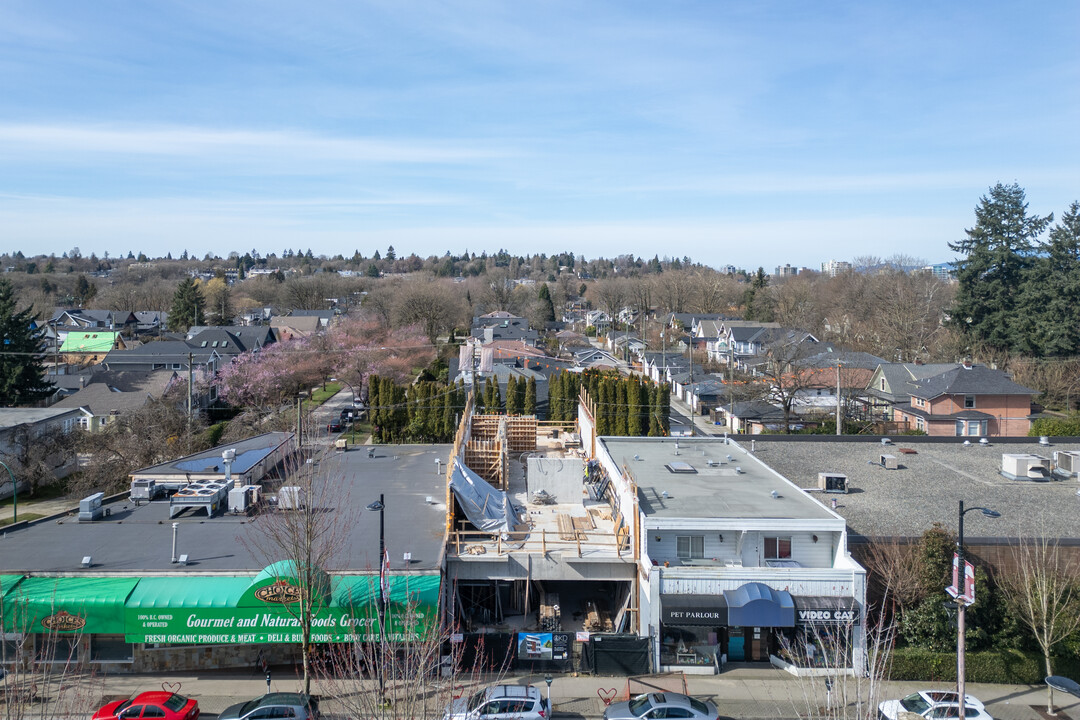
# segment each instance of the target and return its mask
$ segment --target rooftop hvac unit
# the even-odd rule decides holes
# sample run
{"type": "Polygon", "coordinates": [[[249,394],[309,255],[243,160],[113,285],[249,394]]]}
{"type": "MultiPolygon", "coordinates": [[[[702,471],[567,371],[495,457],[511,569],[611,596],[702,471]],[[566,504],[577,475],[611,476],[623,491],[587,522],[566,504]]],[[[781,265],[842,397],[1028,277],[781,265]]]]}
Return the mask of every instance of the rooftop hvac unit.
{"type": "Polygon", "coordinates": [[[245,514],[251,510],[257,503],[260,486],[256,485],[248,485],[237,488],[234,488],[229,491],[228,500],[228,508],[230,513],[239,514],[245,514]]]}
{"type": "Polygon", "coordinates": [[[1056,451],[1053,453],[1054,467],[1054,473],[1060,476],[1069,477],[1075,477],[1080,475],[1080,452],[1076,451],[1056,451]]]}
{"type": "Polygon", "coordinates": [[[137,506],[141,501],[150,502],[158,495],[166,491],[164,487],[158,488],[155,480],[151,479],[136,479],[131,482],[130,494],[130,498],[137,506]]]}
{"type": "Polygon", "coordinates": [[[898,462],[896,456],[889,454],[882,454],[880,457],[880,465],[886,469],[894,470],[898,469],[898,462]]]}
{"type": "Polygon", "coordinates": [[[818,475],[818,483],[819,489],[825,492],[836,493],[848,493],[847,476],[843,474],[826,472],[820,472],[818,475]]]}
{"type": "Polygon", "coordinates": [[[302,509],[305,504],[305,497],[304,488],[297,486],[282,486],[278,492],[278,508],[284,510],[295,510],[302,509]]]}
{"type": "Polygon", "coordinates": [[[1012,479],[1025,480],[1034,479],[1039,480],[1048,478],[1050,474],[1050,462],[1048,458],[1032,454],[1003,454],[1001,471],[1003,475],[1012,479]]]}
{"type": "Polygon", "coordinates": [[[78,521],[91,521],[96,520],[103,516],[102,502],[104,497],[104,492],[99,492],[80,500],[78,521]]]}

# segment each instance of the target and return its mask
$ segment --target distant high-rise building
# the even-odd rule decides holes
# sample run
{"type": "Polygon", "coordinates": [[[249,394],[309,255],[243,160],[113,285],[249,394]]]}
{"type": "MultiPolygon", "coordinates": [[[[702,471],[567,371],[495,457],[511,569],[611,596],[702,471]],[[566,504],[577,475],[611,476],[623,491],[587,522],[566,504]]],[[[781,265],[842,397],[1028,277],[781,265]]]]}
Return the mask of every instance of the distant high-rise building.
{"type": "Polygon", "coordinates": [[[844,261],[831,260],[822,264],[822,273],[832,277],[852,270],[853,266],[850,262],[844,261]]]}
{"type": "Polygon", "coordinates": [[[940,263],[928,265],[922,268],[923,271],[932,273],[936,278],[947,281],[954,280],[956,271],[955,263],[940,263]]]}
{"type": "Polygon", "coordinates": [[[797,276],[799,272],[798,268],[794,267],[789,264],[785,264],[784,266],[777,266],[775,270],[775,274],[777,278],[784,278],[797,276]]]}
{"type": "Polygon", "coordinates": [[[718,267],[718,271],[722,274],[734,275],[738,272],[737,268],[733,265],[726,265],[718,267]]]}

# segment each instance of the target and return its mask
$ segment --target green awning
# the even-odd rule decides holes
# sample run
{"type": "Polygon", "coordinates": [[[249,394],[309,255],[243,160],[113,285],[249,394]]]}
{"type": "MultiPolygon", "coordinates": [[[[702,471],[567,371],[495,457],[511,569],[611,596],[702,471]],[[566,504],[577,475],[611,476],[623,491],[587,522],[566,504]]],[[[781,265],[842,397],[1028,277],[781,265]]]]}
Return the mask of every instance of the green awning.
{"type": "MultiPolygon", "coordinates": [[[[400,606],[415,605],[433,608],[438,605],[441,580],[439,575],[398,575],[392,574],[389,578],[389,598],[391,604],[400,606]]],[[[379,575],[364,575],[362,576],[341,576],[336,578],[331,607],[356,607],[367,606],[376,607],[379,590],[379,575]]]]}
{"type": "Polygon", "coordinates": [[[50,578],[26,577],[3,597],[5,630],[11,632],[121,634],[125,632],[124,609],[126,600],[139,581],[134,578],[88,578],[72,577],[50,578]]]}
{"type": "Polygon", "coordinates": [[[24,578],[24,575],[14,574],[0,574],[0,598],[2,598],[24,578]]]}
{"type": "Polygon", "coordinates": [[[210,608],[234,608],[241,597],[252,583],[250,576],[227,576],[225,577],[198,577],[194,578],[172,577],[158,577],[141,579],[126,601],[126,608],[133,609],[210,608]]]}

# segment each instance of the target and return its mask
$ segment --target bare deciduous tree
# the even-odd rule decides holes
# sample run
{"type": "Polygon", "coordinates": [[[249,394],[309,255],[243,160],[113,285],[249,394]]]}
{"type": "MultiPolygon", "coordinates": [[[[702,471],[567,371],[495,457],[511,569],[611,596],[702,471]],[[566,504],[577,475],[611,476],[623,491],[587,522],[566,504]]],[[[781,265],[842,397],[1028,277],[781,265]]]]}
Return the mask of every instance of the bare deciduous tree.
{"type": "MultiPolygon", "coordinates": [[[[998,585],[1010,606],[1025,626],[1030,630],[1044,657],[1046,676],[1053,675],[1051,652],[1080,628],[1080,556],[1062,549],[1058,541],[1045,536],[1027,537],[1020,535],[1018,543],[1012,548],[1013,569],[998,573],[998,585]]],[[[1053,690],[1048,685],[1048,699],[1047,712],[1053,715],[1053,690]]]]}
{"type": "Polygon", "coordinates": [[[312,659],[313,653],[312,632],[318,613],[326,607],[330,597],[329,572],[335,568],[346,539],[346,533],[356,520],[343,501],[344,484],[319,475],[315,471],[316,463],[305,463],[298,458],[286,463],[286,471],[282,486],[300,488],[291,497],[297,500],[283,502],[279,488],[278,503],[263,505],[251,524],[252,536],[248,545],[249,550],[277,572],[279,581],[296,587],[295,599],[283,605],[296,620],[300,628],[303,692],[309,693],[313,674],[312,659]]]}

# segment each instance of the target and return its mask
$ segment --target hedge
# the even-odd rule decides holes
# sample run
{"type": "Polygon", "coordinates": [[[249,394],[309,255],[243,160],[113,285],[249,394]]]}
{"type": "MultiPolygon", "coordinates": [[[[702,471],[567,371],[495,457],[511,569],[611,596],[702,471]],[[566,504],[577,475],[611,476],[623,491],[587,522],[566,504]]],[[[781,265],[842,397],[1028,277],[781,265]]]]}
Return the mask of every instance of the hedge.
{"type": "MultiPolygon", "coordinates": [[[[975,683],[1018,684],[1042,685],[1045,677],[1045,666],[1041,654],[1011,650],[970,652],[965,655],[967,681],[975,683]]],[[[892,653],[889,680],[956,683],[956,653],[936,653],[914,648],[895,648],[892,653]]],[[[1070,677],[1080,676],[1080,659],[1070,658],[1066,659],[1056,659],[1051,663],[1055,674],[1070,677]]]]}

